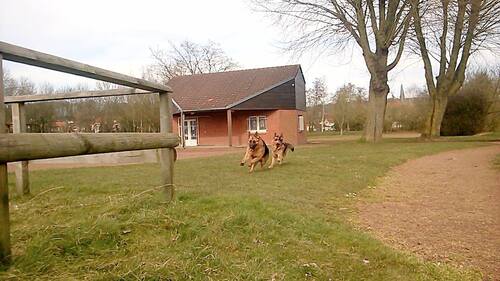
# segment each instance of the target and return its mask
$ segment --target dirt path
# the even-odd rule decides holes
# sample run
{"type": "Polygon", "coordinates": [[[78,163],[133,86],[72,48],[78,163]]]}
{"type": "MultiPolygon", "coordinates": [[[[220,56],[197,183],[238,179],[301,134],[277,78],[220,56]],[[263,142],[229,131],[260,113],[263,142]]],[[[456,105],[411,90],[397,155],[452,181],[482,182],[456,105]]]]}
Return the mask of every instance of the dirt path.
{"type": "Polygon", "coordinates": [[[360,221],[363,226],[379,238],[397,248],[410,251],[429,260],[450,263],[460,267],[464,266],[478,268],[485,274],[485,280],[500,280],[500,171],[493,169],[491,161],[500,151],[500,143],[492,146],[463,150],[452,151],[424,157],[410,161],[393,169],[376,188],[370,191],[368,198],[359,203],[360,221]]]}

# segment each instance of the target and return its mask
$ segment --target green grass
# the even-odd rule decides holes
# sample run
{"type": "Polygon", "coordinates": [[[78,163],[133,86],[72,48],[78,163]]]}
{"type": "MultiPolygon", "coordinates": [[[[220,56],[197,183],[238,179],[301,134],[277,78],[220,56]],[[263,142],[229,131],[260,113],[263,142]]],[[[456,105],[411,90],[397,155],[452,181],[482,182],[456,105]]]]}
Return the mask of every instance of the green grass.
{"type": "MultiPolygon", "coordinates": [[[[352,225],[349,220],[355,213],[353,194],[359,194],[392,167],[408,159],[442,151],[481,145],[473,142],[416,142],[412,140],[393,140],[374,145],[356,142],[349,142],[298,149],[288,157],[288,162],[272,170],[258,170],[253,174],[238,165],[241,155],[235,155],[178,161],[176,168],[177,201],[171,205],[164,204],[160,190],[146,192],[159,184],[159,169],[157,164],[41,171],[31,172],[32,192],[37,197],[13,198],[11,212],[14,262],[11,267],[0,273],[0,279],[55,280],[87,279],[98,280],[271,280],[273,276],[277,280],[481,280],[479,273],[423,261],[411,255],[395,251],[352,225]]],[[[12,189],[14,178],[11,174],[10,183],[12,189]]]]}

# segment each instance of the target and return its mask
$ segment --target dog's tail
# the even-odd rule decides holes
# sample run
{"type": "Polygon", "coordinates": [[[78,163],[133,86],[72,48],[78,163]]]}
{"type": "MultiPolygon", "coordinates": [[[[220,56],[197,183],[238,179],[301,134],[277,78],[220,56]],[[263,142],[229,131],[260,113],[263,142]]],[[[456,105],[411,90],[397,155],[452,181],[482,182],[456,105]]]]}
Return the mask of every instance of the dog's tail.
{"type": "Polygon", "coordinates": [[[289,143],[285,143],[285,148],[283,153],[285,156],[288,149],[290,149],[293,153],[294,151],[294,147],[293,145],[289,143]]]}

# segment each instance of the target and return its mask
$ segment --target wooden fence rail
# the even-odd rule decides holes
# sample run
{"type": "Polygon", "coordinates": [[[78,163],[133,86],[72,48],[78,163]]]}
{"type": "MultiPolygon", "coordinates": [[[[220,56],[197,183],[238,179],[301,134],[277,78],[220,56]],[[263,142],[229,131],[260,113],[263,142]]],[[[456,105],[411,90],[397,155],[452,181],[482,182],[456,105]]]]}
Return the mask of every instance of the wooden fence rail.
{"type": "Polygon", "coordinates": [[[169,133],[165,134],[157,133],[103,133],[99,134],[91,133],[21,133],[17,134],[6,134],[0,137],[0,162],[11,162],[71,156],[126,151],[165,148],[175,148],[179,143],[179,137],[175,134],[169,133]]]}
{"type": "Polygon", "coordinates": [[[17,190],[20,195],[29,193],[28,166],[28,160],[111,152],[150,149],[159,149],[160,155],[160,169],[161,175],[160,182],[163,187],[167,201],[172,200],[174,195],[173,175],[174,155],[174,149],[179,143],[179,137],[172,133],[172,109],[171,88],[165,85],[129,76],[70,60],[10,44],[0,41],[0,265],[10,263],[11,259],[9,205],[9,193],[7,171],[7,162],[23,161],[16,166],[17,190]],[[36,102],[58,100],[88,98],[142,94],[155,94],[159,94],[160,118],[160,133],[148,134],[129,133],[99,134],[83,134],[79,133],[55,134],[25,134],[24,104],[28,102],[36,102]],[[89,91],[49,95],[37,95],[17,97],[4,97],[3,60],[7,60],[108,82],[128,87],[101,91],[89,91]],[[8,103],[12,104],[14,128],[14,134],[7,134],[5,123],[5,106],[8,103]]]}
{"type": "Polygon", "coordinates": [[[64,93],[56,93],[48,95],[34,95],[12,96],[8,96],[4,99],[5,104],[10,104],[32,102],[40,102],[62,100],[74,99],[93,98],[110,97],[119,96],[136,95],[153,94],[153,92],[149,91],[135,89],[129,88],[121,88],[117,89],[106,90],[88,91],[83,91],[64,93]]]}
{"type": "Polygon", "coordinates": [[[172,92],[170,87],[142,79],[137,78],[85,64],[71,60],[40,52],[0,41],[0,52],[3,56],[3,59],[11,61],[44,68],[89,78],[112,83],[124,86],[146,90],[156,92],[172,92]]]}

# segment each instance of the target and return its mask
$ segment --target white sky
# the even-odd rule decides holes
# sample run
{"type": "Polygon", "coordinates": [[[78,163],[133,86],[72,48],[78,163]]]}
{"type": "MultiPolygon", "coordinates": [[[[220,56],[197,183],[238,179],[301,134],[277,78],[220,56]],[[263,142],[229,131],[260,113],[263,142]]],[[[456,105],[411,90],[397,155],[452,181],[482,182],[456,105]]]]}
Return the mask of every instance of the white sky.
{"type": "MultiPolygon", "coordinates": [[[[144,66],[153,62],[148,48],[167,48],[169,40],[177,43],[187,39],[199,43],[205,43],[209,40],[218,42],[227,53],[244,68],[251,68],[301,63],[308,85],[317,77],[325,77],[331,92],[348,82],[367,88],[369,77],[361,55],[357,48],[318,59],[314,51],[308,53],[300,59],[292,59],[290,55],[282,52],[278,47],[282,32],[264,14],[253,12],[247,0],[193,0],[175,1],[145,0],[139,1],[121,0],[0,0],[0,40],[32,49],[135,76],[140,76],[144,66]]],[[[48,82],[60,87],[85,83],[92,87],[96,84],[91,80],[38,68],[6,62],[5,66],[14,77],[26,76],[38,84],[48,82]]],[[[390,76],[391,91],[398,97],[401,83],[407,88],[414,86],[423,86],[424,82],[422,66],[417,58],[404,58],[390,76]]],[[[476,58],[476,65],[493,65],[499,63],[500,59],[492,55],[482,55],[476,58]]]]}

